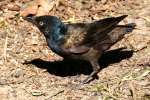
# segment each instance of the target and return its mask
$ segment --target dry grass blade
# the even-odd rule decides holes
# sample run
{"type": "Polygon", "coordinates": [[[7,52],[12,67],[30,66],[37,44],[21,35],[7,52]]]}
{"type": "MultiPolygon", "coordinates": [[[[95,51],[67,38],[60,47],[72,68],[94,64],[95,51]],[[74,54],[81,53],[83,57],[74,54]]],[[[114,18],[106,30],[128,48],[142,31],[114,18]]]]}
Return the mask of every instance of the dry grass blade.
{"type": "Polygon", "coordinates": [[[145,16],[147,17],[141,17],[150,23],[150,16],[145,16]]]}

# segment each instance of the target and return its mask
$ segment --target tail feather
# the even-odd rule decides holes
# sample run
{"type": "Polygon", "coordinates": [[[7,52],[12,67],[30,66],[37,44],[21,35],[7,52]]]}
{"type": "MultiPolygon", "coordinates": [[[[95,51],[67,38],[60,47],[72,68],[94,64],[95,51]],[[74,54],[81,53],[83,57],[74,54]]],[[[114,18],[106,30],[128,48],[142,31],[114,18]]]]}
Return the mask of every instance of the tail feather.
{"type": "Polygon", "coordinates": [[[134,28],[135,30],[136,24],[134,23],[131,23],[127,24],[128,29],[127,27],[126,31],[128,32],[132,32],[133,30],[134,28]]]}
{"type": "Polygon", "coordinates": [[[132,30],[135,29],[136,25],[135,23],[128,23],[130,24],[122,25],[117,25],[117,27],[124,27],[125,28],[127,33],[134,31],[132,30]]]}
{"type": "Polygon", "coordinates": [[[122,39],[124,35],[129,33],[132,32],[136,25],[135,23],[128,23],[130,24],[122,25],[117,25],[116,28],[115,28],[110,32],[108,34],[109,38],[112,42],[113,43],[114,43],[122,39]]]}

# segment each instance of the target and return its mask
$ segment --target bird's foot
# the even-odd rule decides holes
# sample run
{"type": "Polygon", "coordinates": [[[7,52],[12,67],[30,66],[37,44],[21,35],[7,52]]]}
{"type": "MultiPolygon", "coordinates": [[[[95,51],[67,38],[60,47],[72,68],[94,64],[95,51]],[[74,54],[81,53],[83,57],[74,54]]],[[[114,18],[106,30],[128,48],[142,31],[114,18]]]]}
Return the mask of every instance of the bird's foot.
{"type": "Polygon", "coordinates": [[[82,81],[81,80],[81,84],[86,84],[92,81],[94,78],[90,76],[87,77],[87,78],[82,81]]]}
{"type": "Polygon", "coordinates": [[[98,76],[95,74],[91,76],[90,74],[86,79],[85,78],[82,82],[81,80],[81,84],[86,84],[94,80],[94,79],[98,79],[98,76]]]}

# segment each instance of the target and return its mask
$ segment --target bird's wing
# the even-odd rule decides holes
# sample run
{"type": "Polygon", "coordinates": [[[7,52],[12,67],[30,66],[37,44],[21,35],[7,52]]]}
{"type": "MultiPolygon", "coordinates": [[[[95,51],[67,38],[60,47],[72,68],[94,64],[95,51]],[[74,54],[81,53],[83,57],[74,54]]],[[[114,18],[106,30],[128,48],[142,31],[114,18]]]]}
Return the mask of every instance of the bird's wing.
{"type": "MultiPolygon", "coordinates": [[[[123,16],[116,17],[106,18],[95,22],[90,24],[87,32],[86,38],[84,40],[83,44],[89,44],[94,45],[92,44],[97,44],[97,42],[101,42],[101,41],[106,39],[107,37],[108,39],[108,33],[110,33],[116,26],[116,25],[126,17],[127,17],[127,15],[123,15],[123,16]]],[[[118,34],[117,32],[116,34],[118,34]]]]}
{"type": "Polygon", "coordinates": [[[128,26],[124,27],[118,26],[116,25],[128,15],[122,15],[124,16],[108,18],[97,21],[93,23],[81,24],[80,23],[76,24],[68,24],[68,30],[65,41],[63,47],[64,48],[70,52],[75,54],[87,52],[91,47],[93,48],[105,50],[118,40],[127,32],[125,32],[128,28],[128,26]]]}
{"type": "Polygon", "coordinates": [[[82,43],[86,36],[87,32],[87,28],[88,24],[86,23],[77,23],[73,24],[67,24],[67,34],[65,35],[65,39],[63,40],[65,40],[62,46],[63,49],[68,52],[77,54],[79,53],[83,53],[88,51],[89,49],[89,47],[83,45],[79,45],[82,43]]]}
{"type": "Polygon", "coordinates": [[[133,23],[129,23],[131,24],[121,25],[122,26],[118,25],[112,30],[108,32],[106,29],[106,32],[103,33],[106,33],[105,36],[101,37],[93,38],[96,39],[92,41],[94,42],[90,42],[86,44],[91,46],[94,45],[93,47],[98,50],[103,50],[104,51],[108,49],[114,44],[123,38],[124,35],[128,33],[132,32],[135,26],[135,24],[133,23]]]}

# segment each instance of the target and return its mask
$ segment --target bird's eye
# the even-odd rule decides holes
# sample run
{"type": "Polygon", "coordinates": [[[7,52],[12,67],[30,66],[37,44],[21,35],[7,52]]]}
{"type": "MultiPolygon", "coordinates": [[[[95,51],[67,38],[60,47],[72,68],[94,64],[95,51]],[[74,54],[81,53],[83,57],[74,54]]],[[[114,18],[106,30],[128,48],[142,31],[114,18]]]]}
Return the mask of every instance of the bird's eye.
{"type": "Polygon", "coordinates": [[[39,24],[41,26],[45,25],[44,24],[43,21],[40,21],[39,24]]]}

